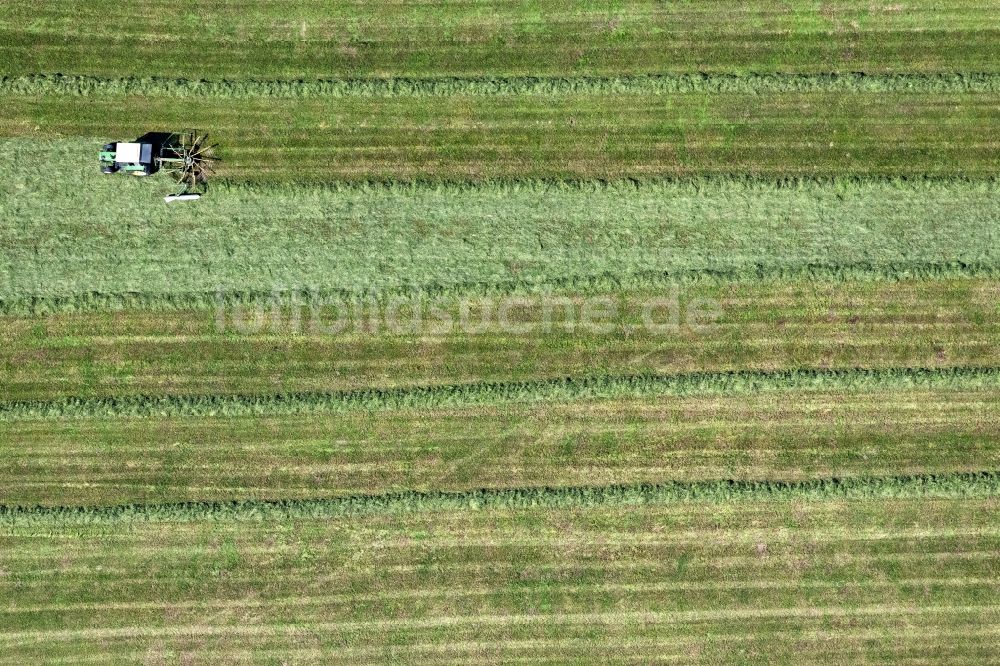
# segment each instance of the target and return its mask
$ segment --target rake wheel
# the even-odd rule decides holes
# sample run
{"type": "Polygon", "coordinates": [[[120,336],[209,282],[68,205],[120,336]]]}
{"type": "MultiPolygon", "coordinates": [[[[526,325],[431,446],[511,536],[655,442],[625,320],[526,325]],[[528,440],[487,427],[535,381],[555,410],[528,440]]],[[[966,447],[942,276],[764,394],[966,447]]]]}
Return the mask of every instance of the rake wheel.
{"type": "Polygon", "coordinates": [[[209,177],[215,174],[213,164],[221,160],[215,154],[216,144],[209,144],[208,135],[189,130],[173,136],[171,142],[164,147],[161,165],[164,171],[172,175],[183,188],[182,193],[201,191],[206,190],[209,177]]]}

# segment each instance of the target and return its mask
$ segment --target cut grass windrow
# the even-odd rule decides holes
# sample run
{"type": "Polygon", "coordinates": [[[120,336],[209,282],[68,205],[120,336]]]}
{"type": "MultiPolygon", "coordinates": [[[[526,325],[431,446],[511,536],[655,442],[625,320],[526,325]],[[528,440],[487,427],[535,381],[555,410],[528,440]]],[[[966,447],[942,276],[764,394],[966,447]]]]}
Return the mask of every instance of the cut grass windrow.
{"type": "Polygon", "coordinates": [[[490,489],[463,492],[411,492],[371,496],[357,496],[311,500],[204,502],[140,505],[65,507],[34,507],[0,506],[0,527],[55,525],[117,524],[139,522],[232,521],[277,522],[299,519],[335,518],[431,511],[475,510],[510,510],[536,508],[569,509],[589,507],[658,505],[685,502],[733,503],[737,502],[944,498],[949,499],[992,498],[1000,496],[1000,472],[983,471],[974,473],[810,480],[794,482],[730,480],[629,486],[558,488],[490,489]]]}
{"type": "Polygon", "coordinates": [[[216,395],[134,396],[114,398],[69,398],[47,401],[19,401],[0,403],[0,422],[32,419],[71,418],[198,416],[262,416],[400,409],[456,407],[474,405],[617,398],[625,396],[750,394],[762,391],[912,388],[939,389],[949,388],[964,389],[1000,387],[1000,367],[932,369],[912,368],[828,370],[749,371],[713,373],[694,373],[670,376],[596,376],[535,381],[348,391],[336,393],[302,393],[278,395],[216,395]]]}
{"type": "Polygon", "coordinates": [[[178,97],[261,98],[299,99],[304,98],[531,95],[722,93],[756,94],[761,95],[798,92],[879,93],[1000,93],[1000,73],[971,73],[927,73],[875,74],[851,73],[806,74],[788,73],[706,74],[702,73],[597,77],[576,76],[555,78],[538,76],[428,79],[392,78],[274,81],[238,79],[232,80],[208,80],[155,78],[110,78],[46,74],[0,77],[0,95],[68,95],[80,97],[132,95],[178,97]]]}

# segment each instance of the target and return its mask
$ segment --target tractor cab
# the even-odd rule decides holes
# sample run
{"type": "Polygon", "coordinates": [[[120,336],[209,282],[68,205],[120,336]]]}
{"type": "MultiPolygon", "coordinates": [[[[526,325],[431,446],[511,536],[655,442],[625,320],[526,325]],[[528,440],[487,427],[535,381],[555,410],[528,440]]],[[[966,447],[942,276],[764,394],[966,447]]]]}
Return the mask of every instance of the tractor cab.
{"type": "Polygon", "coordinates": [[[104,145],[100,153],[100,161],[102,173],[107,174],[113,174],[119,171],[137,176],[145,176],[150,175],[156,171],[158,166],[155,159],[154,144],[146,142],[118,142],[104,145]]]}

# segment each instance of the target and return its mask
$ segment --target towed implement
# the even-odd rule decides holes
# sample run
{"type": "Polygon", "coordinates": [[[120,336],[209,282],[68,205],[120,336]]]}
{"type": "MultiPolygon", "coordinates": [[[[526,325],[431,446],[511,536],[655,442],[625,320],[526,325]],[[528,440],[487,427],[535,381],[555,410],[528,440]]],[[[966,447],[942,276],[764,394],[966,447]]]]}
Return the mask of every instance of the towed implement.
{"type": "Polygon", "coordinates": [[[105,174],[121,173],[136,176],[148,176],[160,171],[171,174],[181,187],[178,192],[165,198],[167,202],[179,200],[190,200],[199,198],[206,190],[209,176],[214,174],[213,163],[220,161],[214,152],[217,145],[208,143],[208,135],[192,130],[176,133],[148,133],[133,142],[117,142],[104,145],[100,153],[101,172],[105,174]]]}

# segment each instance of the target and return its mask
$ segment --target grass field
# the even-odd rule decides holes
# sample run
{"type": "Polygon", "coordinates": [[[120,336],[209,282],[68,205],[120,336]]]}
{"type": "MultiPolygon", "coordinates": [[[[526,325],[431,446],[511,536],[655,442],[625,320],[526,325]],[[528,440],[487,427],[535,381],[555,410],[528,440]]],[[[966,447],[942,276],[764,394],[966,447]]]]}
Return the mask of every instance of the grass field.
{"type": "MultiPolygon", "coordinates": [[[[950,279],[819,283],[804,280],[728,285],[687,286],[678,292],[678,306],[685,309],[699,299],[709,299],[718,307],[719,317],[705,327],[685,325],[661,332],[644,329],[639,303],[669,295],[671,291],[607,292],[602,296],[622,304],[619,315],[608,323],[610,330],[587,329],[580,322],[582,309],[555,307],[548,327],[538,302],[511,312],[510,324],[537,327],[534,331],[484,329],[480,313],[463,329],[457,307],[446,308],[456,323],[438,333],[389,330],[382,319],[374,332],[366,315],[359,320],[344,317],[344,331],[335,334],[311,329],[312,309],[298,308],[301,325],[296,332],[291,309],[280,310],[277,319],[269,309],[258,331],[241,333],[234,326],[235,310],[222,310],[222,328],[214,310],[165,312],[130,310],[115,312],[6,317],[0,337],[0,367],[6,378],[0,398],[11,401],[162,395],[237,395],[364,390],[369,388],[428,387],[485,382],[531,381],[602,373],[609,376],[753,370],[780,371],[789,368],[986,368],[998,366],[998,284],[995,280],[950,279]]],[[[499,314],[483,298],[471,299],[470,312],[499,314]]],[[[316,319],[324,327],[334,316],[316,319]]]]}
{"type": "Polygon", "coordinates": [[[84,105],[74,96],[10,96],[0,123],[0,136],[138,136],[150,128],[211,127],[213,138],[225,145],[220,175],[237,180],[351,181],[476,180],[524,178],[599,179],[656,178],[710,174],[749,174],[767,177],[814,175],[993,176],[1000,167],[1000,93],[856,93],[817,93],[732,94],[573,94],[550,97],[527,95],[306,99],[291,105],[283,98],[228,99],[211,97],[93,96],[84,105]]]}
{"type": "Polygon", "coordinates": [[[989,661],[998,626],[995,599],[996,499],[746,500],[736,502],[617,506],[436,511],[343,518],[165,522],[81,525],[68,518],[6,528],[0,539],[1,586],[12,601],[4,610],[6,630],[0,637],[6,655],[15,659],[91,657],[104,662],[164,655],[171,659],[254,660],[420,661],[424,663],[529,658],[561,660],[759,662],[870,660],[913,661],[930,654],[953,661],[989,661]]]}
{"type": "Polygon", "coordinates": [[[0,663],[96,663],[991,663],[1000,632],[1000,75],[994,7],[965,0],[895,4],[548,0],[115,2],[6,1],[0,8],[0,596],[0,663]],[[224,161],[201,201],[164,205],[172,180],[100,175],[96,155],[102,143],[191,126],[210,133],[224,161]]]}
{"type": "MultiPolygon", "coordinates": [[[[522,182],[476,186],[386,185],[297,188],[264,184],[218,188],[194,210],[150,206],[150,183],[96,178],[90,160],[95,139],[30,140],[22,138],[0,142],[0,194],[6,201],[0,212],[0,309],[13,312],[44,308],[38,298],[67,298],[66,309],[87,309],[87,296],[146,295],[151,304],[214,305],[215,291],[240,292],[305,289],[351,293],[394,290],[519,291],[566,285],[577,291],[651,287],[722,274],[716,281],[810,272],[859,278],[896,278],[924,270],[1000,276],[1000,252],[995,223],[1000,215],[1000,185],[993,181],[945,180],[829,182],[810,179],[779,184],[740,179],[705,179],[692,182],[605,185],[522,182]],[[58,178],[38,180],[35,167],[38,160],[53,164],[58,178]]],[[[155,183],[156,193],[170,192],[170,180],[155,183]]]]}
{"type": "Polygon", "coordinates": [[[619,74],[704,71],[715,72],[998,72],[995,50],[998,30],[991,6],[970,0],[915,0],[902,4],[815,3],[795,0],[776,6],[763,0],[751,0],[736,7],[719,1],[670,3],[642,0],[599,2],[592,0],[472,1],[359,3],[349,0],[301,0],[261,3],[230,0],[194,7],[178,0],[159,0],[126,6],[107,0],[80,3],[9,0],[0,9],[0,74],[71,73],[111,76],[129,74],[197,78],[256,78],[273,79],[408,76],[421,77],[503,75],[619,74]]]}
{"type": "Polygon", "coordinates": [[[506,404],[314,413],[308,420],[299,415],[126,417],[0,422],[0,503],[20,505],[50,504],[95,506],[137,502],[303,498],[419,491],[658,483],[664,479],[689,480],[736,479],[803,479],[873,475],[966,472],[1000,468],[1000,408],[994,384],[976,387],[888,389],[881,387],[810,391],[794,388],[751,395],[743,393],[685,396],[662,395],[506,404]]]}

